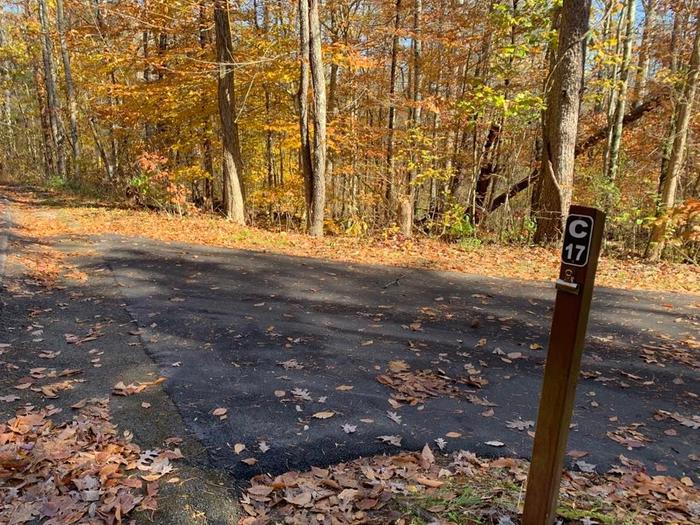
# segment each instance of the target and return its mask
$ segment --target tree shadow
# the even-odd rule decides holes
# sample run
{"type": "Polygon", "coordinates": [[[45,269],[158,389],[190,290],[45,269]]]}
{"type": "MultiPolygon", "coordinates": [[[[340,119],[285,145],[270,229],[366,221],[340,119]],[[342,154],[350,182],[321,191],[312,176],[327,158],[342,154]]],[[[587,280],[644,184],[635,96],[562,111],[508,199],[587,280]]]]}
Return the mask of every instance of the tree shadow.
{"type": "MultiPolygon", "coordinates": [[[[398,450],[377,440],[380,435],[401,435],[404,448],[417,449],[439,438],[448,440],[448,449],[466,448],[485,455],[530,455],[531,437],[508,427],[510,420],[535,420],[545,351],[550,322],[554,291],[548,283],[532,283],[412,269],[397,285],[385,286],[406,271],[378,266],[324,262],[320,260],[107,236],[95,245],[114,274],[129,311],[138,324],[149,353],[168,380],[165,387],[188,425],[206,446],[213,462],[241,476],[335,463],[355,457],[398,450]],[[464,396],[429,398],[419,405],[394,408],[388,401],[392,392],[375,379],[394,360],[404,360],[412,370],[429,369],[456,379],[466,375],[465,364],[479,369],[489,383],[482,390],[460,385],[464,396]],[[467,401],[468,393],[496,404],[490,417],[488,407],[467,401]],[[221,422],[210,413],[216,407],[227,407],[230,418],[221,422]],[[234,443],[246,444],[246,452],[239,456],[230,449],[234,443]],[[402,417],[399,425],[386,416],[392,410],[402,417]],[[495,439],[506,443],[501,449],[484,444],[495,439]],[[343,432],[344,423],[358,427],[352,434],[343,432]],[[331,411],[333,416],[321,420],[313,414],[331,411]],[[262,441],[271,449],[263,454],[258,448],[262,441]],[[258,460],[253,466],[240,462],[250,457],[258,460]]],[[[673,473],[687,472],[695,468],[688,456],[694,448],[686,431],[673,438],[662,433],[674,424],[652,418],[658,409],[696,413],[699,403],[686,394],[699,377],[697,369],[669,359],[660,365],[646,362],[639,355],[643,346],[670,346],[661,334],[680,338],[692,325],[673,322],[687,302],[687,296],[601,289],[596,290],[570,442],[571,449],[590,451],[590,461],[607,466],[622,452],[649,464],[662,463],[673,473]],[[607,438],[606,432],[638,422],[651,441],[641,450],[629,451],[607,438]],[[673,303],[675,315],[659,304],[673,303]],[[686,384],[673,383],[683,377],[686,384]]],[[[80,266],[88,274],[103,265],[99,258],[80,266]]]]}

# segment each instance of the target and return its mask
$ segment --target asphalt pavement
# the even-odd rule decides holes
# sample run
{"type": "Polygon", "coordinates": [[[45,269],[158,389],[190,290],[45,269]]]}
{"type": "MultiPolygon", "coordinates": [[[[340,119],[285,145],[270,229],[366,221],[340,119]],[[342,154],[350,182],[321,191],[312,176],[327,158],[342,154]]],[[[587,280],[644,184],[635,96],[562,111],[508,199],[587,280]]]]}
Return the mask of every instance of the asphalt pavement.
{"type": "MultiPolygon", "coordinates": [[[[36,356],[43,351],[62,352],[50,366],[87,367],[86,378],[60,397],[62,404],[110,392],[113,384],[165,376],[167,381],[153,391],[126,398],[113,398],[113,410],[122,427],[131,429],[138,442],[155,445],[173,433],[184,435],[196,468],[225,473],[240,481],[262,472],[275,473],[336,463],[362,456],[422,448],[425,443],[444,446],[445,452],[464,448],[485,456],[530,455],[555,292],[553,283],[502,279],[463,274],[346,263],[114,236],[58,241],[84,280],[67,280],[47,293],[25,279],[2,291],[2,341],[11,345],[0,359],[9,365],[1,383],[10,389],[31,368],[48,364],[36,356]],[[77,346],[66,333],[80,338],[96,333],[98,338],[77,346]],[[90,367],[89,348],[100,352],[100,367],[90,367]],[[406,404],[405,393],[423,390],[431,392],[406,404]]],[[[596,288],[569,443],[571,468],[579,460],[602,473],[622,455],[642,462],[651,473],[699,476],[697,418],[700,411],[700,361],[697,338],[700,315],[700,296],[596,288]]],[[[10,248],[32,247],[36,239],[10,238],[10,248]]],[[[0,416],[10,417],[15,406],[0,403],[0,416]]]]}
{"type": "MultiPolygon", "coordinates": [[[[532,440],[527,421],[535,421],[555,290],[551,283],[516,281],[442,272],[363,265],[117,237],[103,237],[95,243],[97,265],[106,264],[114,276],[127,310],[136,322],[147,351],[168,380],[164,386],[188,427],[207,449],[213,463],[243,478],[262,472],[279,472],[328,464],[362,456],[399,450],[378,436],[400,436],[402,448],[416,449],[442,438],[447,451],[462,448],[484,455],[529,455],[532,440]],[[390,370],[392,361],[411,371],[424,370],[452,380],[457,391],[397,407],[388,401],[394,391],[376,378],[390,370]],[[473,373],[489,382],[483,386],[459,382],[473,373]],[[211,414],[217,407],[228,410],[224,420],[211,414]]],[[[658,411],[689,417],[699,413],[699,360],[696,342],[700,296],[639,292],[597,288],[595,295],[568,449],[588,453],[584,460],[601,471],[617,461],[620,454],[644,462],[651,472],[698,475],[698,432],[658,411]]]]}

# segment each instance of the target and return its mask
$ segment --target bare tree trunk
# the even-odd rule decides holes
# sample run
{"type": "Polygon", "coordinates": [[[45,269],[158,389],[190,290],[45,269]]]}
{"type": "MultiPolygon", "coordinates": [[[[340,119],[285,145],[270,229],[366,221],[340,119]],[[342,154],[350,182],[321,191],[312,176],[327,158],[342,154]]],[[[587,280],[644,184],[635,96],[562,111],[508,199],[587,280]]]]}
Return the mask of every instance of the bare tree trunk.
{"type": "MultiPolygon", "coordinates": [[[[48,175],[54,172],[54,162],[53,157],[54,153],[52,141],[51,127],[49,120],[49,113],[43,92],[44,89],[40,71],[38,65],[39,60],[34,51],[29,35],[26,32],[23,37],[30,59],[32,78],[39,116],[41,132],[42,153],[44,173],[48,175]]],[[[33,22],[29,0],[25,0],[23,5],[24,11],[24,20],[27,25],[33,22]]]]}
{"type": "MultiPolygon", "coordinates": [[[[266,182],[268,187],[273,187],[275,183],[273,144],[271,102],[270,87],[267,81],[263,81],[263,86],[265,106],[265,118],[266,122],[265,139],[265,150],[267,174],[266,182]]],[[[262,6],[262,27],[258,24],[257,7],[257,3],[254,3],[255,7],[254,11],[255,25],[257,30],[262,30],[262,35],[268,34],[269,30],[269,14],[267,2],[264,2],[262,6]]]]}
{"type": "MultiPolygon", "coordinates": [[[[331,187],[330,190],[332,202],[331,207],[331,214],[334,219],[338,216],[338,189],[341,179],[338,177],[334,177],[335,155],[333,149],[327,150],[326,174],[326,178],[331,187]]],[[[334,63],[330,65],[330,72],[328,96],[328,111],[331,123],[335,120],[338,114],[337,99],[337,89],[339,73],[339,68],[338,64],[334,63]]]]}
{"type": "MultiPolygon", "coordinates": [[[[421,61],[422,47],[421,34],[422,0],[414,0],[413,34],[413,74],[412,97],[414,106],[412,109],[412,125],[416,131],[420,128],[422,115],[420,106],[421,96],[420,86],[421,78],[421,61]]],[[[399,205],[399,225],[401,233],[408,238],[412,236],[416,190],[414,182],[417,175],[417,171],[415,167],[411,167],[407,172],[405,184],[405,192],[399,205]]]]}
{"type": "Polygon", "coordinates": [[[643,2],[644,8],[644,20],[643,31],[640,44],[638,67],[635,75],[634,90],[632,101],[633,109],[635,109],[643,103],[647,95],[647,88],[650,65],[650,50],[652,35],[655,26],[656,18],[657,0],[648,0],[643,2]]]}
{"type": "Polygon", "coordinates": [[[395,136],[396,114],[395,100],[396,92],[397,68],[399,37],[401,0],[396,0],[395,6],[394,29],[392,41],[389,86],[389,97],[388,120],[387,127],[388,131],[386,161],[387,169],[385,194],[385,198],[387,202],[387,210],[389,214],[394,200],[395,170],[394,148],[395,136]]]}
{"type": "Polygon", "coordinates": [[[625,113],[631,66],[631,56],[634,37],[635,10],[636,0],[627,0],[627,4],[625,7],[625,24],[623,52],[623,57],[620,72],[620,81],[618,90],[613,118],[609,130],[610,135],[609,144],[609,151],[606,157],[606,175],[607,181],[615,182],[619,168],[619,155],[623,129],[623,121],[625,113]]]}
{"type": "Polygon", "coordinates": [[[543,129],[543,148],[540,175],[542,182],[541,194],[537,206],[537,214],[538,222],[534,240],[538,243],[552,242],[560,238],[563,228],[564,213],[569,209],[572,195],[576,140],[578,128],[579,111],[586,51],[586,44],[590,13],[590,0],[564,0],[561,12],[561,20],[555,66],[550,76],[546,93],[547,107],[545,113],[543,129]]]}
{"type": "Polygon", "coordinates": [[[679,178],[682,170],[685,157],[689,126],[693,110],[693,103],[697,90],[700,73],[700,10],[696,13],[695,34],[690,62],[683,92],[677,103],[675,118],[675,133],[669,161],[666,166],[667,170],[662,184],[659,207],[657,214],[659,218],[653,226],[649,244],[645,253],[645,257],[651,260],[658,260],[662,254],[668,227],[668,220],[667,213],[674,207],[679,178]]]}
{"type": "Polygon", "coordinates": [[[46,0],[38,0],[39,10],[39,17],[42,33],[42,51],[44,71],[44,81],[46,89],[48,114],[55,160],[57,170],[56,175],[64,181],[66,177],[66,172],[64,146],[64,140],[59,112],[59,102],[57,92],[53,59],[53,47],[51,39],[47,5],[46,0]]]}
{"type": "Polygon", "coordinates": [[[108,183],[112,182],[114,175],[114,169],[100,138],[92,116],[88,117],[88,121],[95,145],[106,172],[106,177],[105,181],[108,183]]]}
{"type": "Polygon", "coordinates": [[[310,134],[309,129],[309,113],[308,100],[310,84],[310,74],[309,70],[310,50],[309,9],[307,0],[298,0],[299,22],[300,80],[297,98],[300,132],[300,147],[299,158],[304,181],[305,199],[307,214],[307,230],[311,225],[312,191],[313,183],[310,134]]]}
{"type": "Polygon", "coordinates": [[[69,113],[71,144],[72,176],[77,180],[80,174],[78,159],[79,159],[80,149],[78,125],[77,103],[73,78],[72,73],[71,61],[65,35],[66,29],[64,13],[63,0],[56,0],[56,17],[58,33],[64,71],[66,95],[69,113]]]}
{"type": "MultiPolygon", "coordinates": [[[[662,152],[660,176],[658,190],[660,194],[663,190],[664,180],[668,170],[668,164],[670,160],[676,130],[675,126],[677,121],[676,115],[677,111],[676,102],[680,98],[681,94],[678,81],[673,84],[671,96],[673,106],[672,109],[672,116],[667,131],[662,152]]],[[[682,46],[679,43],[686,28],[688,17],[681,4],[673,8],[674,23],[672,27],[670,48],[671,54],[669,66],[671,73],[675,75],[678,71],[682,46]]]]}
{"type": "MultiPolygon", "coordinates": [[[[205,103],[203,99],[202,104],[202,139],[203,166],[207,176],[203,182],[204,187],[203,194],[204,201],[203,208],[208,211],[214,210],[214,186],[213,182],[214,172],[213,153],[212,142],[210,136],[210,130],[211,126],[210,117],[204,109],[205,103]]],[[[199,19],[198,36],[200,47],[204,51],[211,42],[211,32],[207,27],[207,17],[205,5],[205,0],[200,0],[199,5],[199,19]]],[[[146,75],[147,67],[144,71],[144,76],[146,75]]]]}
{"type": "Polygon", "coordinates": [[[238,135],[238,128],[234,116],[236,109],[234,75],[234,64],[233,47],[230,24],[228,0],[215,0],[214,8],[217,60],[219,64],[218,81],[218,104],[222,130],[223,154],[223,207],[225,216],[238,224],[245,224],[245,215],[241,177],[242,165],[238,135]]]}
{"type": "MultiPolygon", "coordinates": [[[[339,194],[342,187],[343,176],[334,177],[335,159],[335,153],[332,149],[328,149],[327,153],[326,172],[326,180],[328,181],[331,204],[330,211],[333,218],[339,217],[339,194]]],[[[337,90],[339,74],[339,66],[337,62],[331,62],[330,67],[329,86],[327,98],[329,121],[334,122],[338,115],[337,96],[337,90]]],[[[336,45],[340,40],[337,7],[329,4],[330,14],[330,24],[331,44],[336,45]]],[[[344,32],[345,39],[347,39],[347,31],[344,32]]]]}
{"type": "Polygon", "coordinates": [[[309,0],[310,59],[310,65],[313,88],[313,103],[314,145],[312,159],[312,200],[310,212],[310,220],[309,233],[314,236],[323,236],[325,200],[325,189],[326,183],[325,176],[327,140],[326,135],[327,114],[325,78],[321,46],[321,29],[319,17],[318,0],[309,0]]]}

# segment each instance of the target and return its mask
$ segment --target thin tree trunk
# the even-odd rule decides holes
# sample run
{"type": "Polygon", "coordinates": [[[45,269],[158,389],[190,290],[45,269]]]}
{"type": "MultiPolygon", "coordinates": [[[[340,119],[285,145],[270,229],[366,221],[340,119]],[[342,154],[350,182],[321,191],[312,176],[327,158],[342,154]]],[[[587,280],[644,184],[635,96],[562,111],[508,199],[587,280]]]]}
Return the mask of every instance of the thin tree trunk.
{"type": "Polygon", "coordinates": [[[314,236],[323,236],[325,200],[325,188],[326,184],[325,175],[327,141],[326,143],[327,108],[325,78],[321,45],[321,30],[318,6],[319,0],[309,0],[310,60],[311,77],[313,86],[313,104],[314,144],[312,160],[312,204],[310,212],[310,222],[309,233],[314,236]]]}
{"type": "MultiPolygon", "coordinates": [[[[44,89],[40,71],[38,65],[39,61],[34,52],[35,51],[29,36],[26,32],[23,37],[30,59],[32,78],[39,116],[42,142],[42,157],[44,166],[44,173],[48,175],[54,172],[54,153],[52,141],[51,127],[49,120],[49,112],[43,92],[44,89]]],[[[24,15],[25,23],[31,23],[32,15],[29,0],[25,0],[24,5],[24,15]]]]}
{"type": "Polygon", "coordinates": [[[640,44],[638,67],[635,75],[634,90],[632,101],[632,105],[633,109],[639,107],[644,101],[647,95],[647,89],[650,64],[650,53],[652,34],[654,30],[656,19],[657,0],[648,0],[643,2],[644,8],[644,20],[643,31],[640,44]]]}
{"type": "MultiPolygon", "coordinates": [[[[672,105],[672,114],[664,142],[662,153],[660,176],[658,191],[662,194],[665,177],[668,172],[668,164],[670,160],[676,129],[677,117],[676,119],[677,108],[676,103],[681,95],[678,81],[673,84],[671,95],[672,105]]],[[[677,73],[679,67],[681,46],[679,43],[685,30],[687,19],[681,5],[674,8],[674,22],[672,27],[670,44],[671,50],[670,70],[673,75],[677,73]]]]}
{"type": "Polygon", "coordinates": [[[305,199],[307,214],[307,229],[310,229],[313,188],[312,159],[309,126],[309,113],[308,100],[310,84],[310,74],[309,70],[310,50],[309,9],[307,0],[298,0],[300,59],[300,80],[297,98],[300,132],[300,145],[299,158],[304,181],[305,199]]]}
{"type": "Polygon", "coordinates": [[[664,180],[661,190],[660,201],[657,214],[659,218],[653,226],[649,243],[645,255],[649,260],[658,260],[662,254],[668,227],[668,212],[674,207],[678,183],[685,158],[689,126],[693,110],[693,103],[697,90],[700,73],[700,10],[696,13],[695,34],[689,67],[682,95],[677,103],[675,122],[675,134],[664,180]]]}
{"type": "Polygon", "coordinates": [[[71,61],[65,35],[66,31],[63,0],[56,0],[56,18],[65,79],[66,99],[68,103],[71,144],[72,176],[77,180],[80,174],[79,165],[80,143],[79,144],[78,121],[77,102],[75,92],[75,88],[72,73],[71,61]]]}
{"type": "Polygon", "coordinates": [[[234,119],[236,108],[235,94],[233,45],[230,25],[228,0],[215,0],[214,8],[217,60],[219,64],[218,81],[218,104],[222,130],[223,154],[222,162],[223,166],[223,208],[225,216],[237,224],[245,224],[245,215],[241,177],[241,159],[237,125],[234,119]]]}
{"type": "MultiPolygon", "coordinates": [[[[607,176],[612,139],[612,130],[618,98],[618,90],[620,71],[620,65],[615,61],[610,61],[612,62],[608,67],[608,74],[607,83],[611,86],[608,91],[606,115],[607,115],[607,141],[603,156],[603,171],[607,176]]],[[[623,37],[622,33],[625,19],[623,10],[617,20],[614,40],[614,49],[608,51],[615,56],[619,56],[621,52],[621,45],[623,37]]],[[[610,5],[606,7],[607,10],[611,9],[613,4],[617,4],[616,0],[611,0],[610,5]]]]}
{"type": "MultiPolygon", "coordinates": [[[[326,172],[326,179],[329,184],[329,188],[331,204],[331,215],[334,219],[339,216],[339,212],[338,208],[339,200],[338,194],[341,181],[341,177],[334,177],[335,158],[335,154],[332,149],[328,149],[327,153],[326,172]]],[[[328,113],[330,122],[334,122],[338,114],[337,107],[337,89],[339,73],[339,65],[335,61],[330,64],[330,70],[328,95],[328,113]]],[[[330,10],[330,23],[331,43],[336,46],[339,41],[339,31],[337,23],[337,8],[334,6],[329,6],[330,10]]]]}
{"type": "Polygon", "coordinates": [[[41,39],[42,43],[42,51],[44,71],[44,81],[46,89],[47,100],[48,116],[50,126],[52,143],[56,162],[56,175],[62,180],[66,180],[66,168],[65,163],[64,140],[60,118],[59,102],[57,91],[55,76],[55,71],[53,61],[53,45],[51,39],[47,4],[46,0],[38,0],[39,10],[39,18],[42,35],[41,39]]]}
{"type": "Polygon", "coordinates": [[[572,196],[576,140],[578,128],[579,111],[586,51],[586,44],[590,13],[590,0],[564,0],[561,13],[561,20],[554,72],[550,70],[550,80],[546,93],[547,107],[545,113],[543,129],[543,147],[540,177],[543,183],[536,215],[538,219],[535,242],[542,243],[555,241],[560,238],[563,228],[564,213],[568,210],[572,196]]]}
{"type": "MultiPolygon", "coordinates": [[[[421,99],[420,83],[422,78],[421,71],[422,47],[421,34],[422,0],[414,0],[413,27],[413,71],[412,98],[413,102],[412,115],[412,126],[416,132],[420,129],[422,113],[420,105],[421,99]]],[[[414,182],[417,175],[417,171],[415,167],[411,167],[407,172],[405,187],[405,193],[399,205],[399,225],[401,233],[406,237],[412,236],[416,190],[414,182]]]]}
{"type": "MultiPolygon", "coordinates": [[[[270,88],[266,80],[263,85],[265,103],[266,129],[265,135],[266,151],[267,181],[268,187],[273,187],[275,184],[273,145],[271,102],[270,88]]],[[[262,29],[265,35],[269,30],[269,19],[267,3],[263,3],[263,16],[262,29]]],[[[255,15],[255,20],[256,28],[258,28],[257,6],[256,4],[255,15]]]]}
{"type": "Polygon", "coordinates": [[[396,94],[397,66],[399,39],[401,0],[396,0],[391,54],[389,85],[389,101],[387,129],[388,129],[386,160],[387,169],[385,193],[385,198],[387,202],[387,211],[390,215],[394,200],[395,170],[395,160],[394,156],[396,115],[395,98],[396,94]]]}
{"type": "Polygon", "coordinates": [[[627,4],[625,8],[625,33],[623,49],[623,57],[620,72],[620,80],[613,119],[610,128],[609,152],[606,156],[607,163],[606,168],[606,174],[607,180],[613,182],[616,180],[619,169],[619,156],[623,130],[623,124],[631,67],[631,56],[634,37],[635,10],[636,0],[627,0],[627,4]]]}
{"type": "MultiPolygon", "coordinates": [[[[204,187],[203,196],[204,199],[203,208],[208,211],[213,211],[214,207],[214,173],[213,150],[210,134],[210,130],[211,126],[210,117],[205,110],[205,101],[202,99],[202,135],[201,144],[203,156],[203,166],[207,175],[203,182],[204,187]]],[[[205,0],[200,0],[199,5],[199,19],[198,36],[200,47],[204,51],[211,43],[211,33],[207,26],[205,0]]]]}
{"type": "Polygon", "coordinates": [[[106,180],[109,184],[113,182],[114,170],[113,166],[101,141],[95,125],[93,117],[89,117],[88,122],[98,153],[106,172],[106,180]]]}

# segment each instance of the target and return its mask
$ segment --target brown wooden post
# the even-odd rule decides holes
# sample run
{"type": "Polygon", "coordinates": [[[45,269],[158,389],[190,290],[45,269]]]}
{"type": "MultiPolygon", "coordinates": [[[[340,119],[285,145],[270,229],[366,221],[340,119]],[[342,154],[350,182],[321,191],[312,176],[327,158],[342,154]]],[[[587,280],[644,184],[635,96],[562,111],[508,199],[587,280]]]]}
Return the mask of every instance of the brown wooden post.
{"type": "Polygon", "coordinates": [[[555,517],[565,454],[589,312],[605,220],[605,213],[594,208],[571,205],[565,228],[560,273],[556,283],[557,292],[533,449],[531,466],[529,471],[522,525],[551,525],[555,517]]]}

